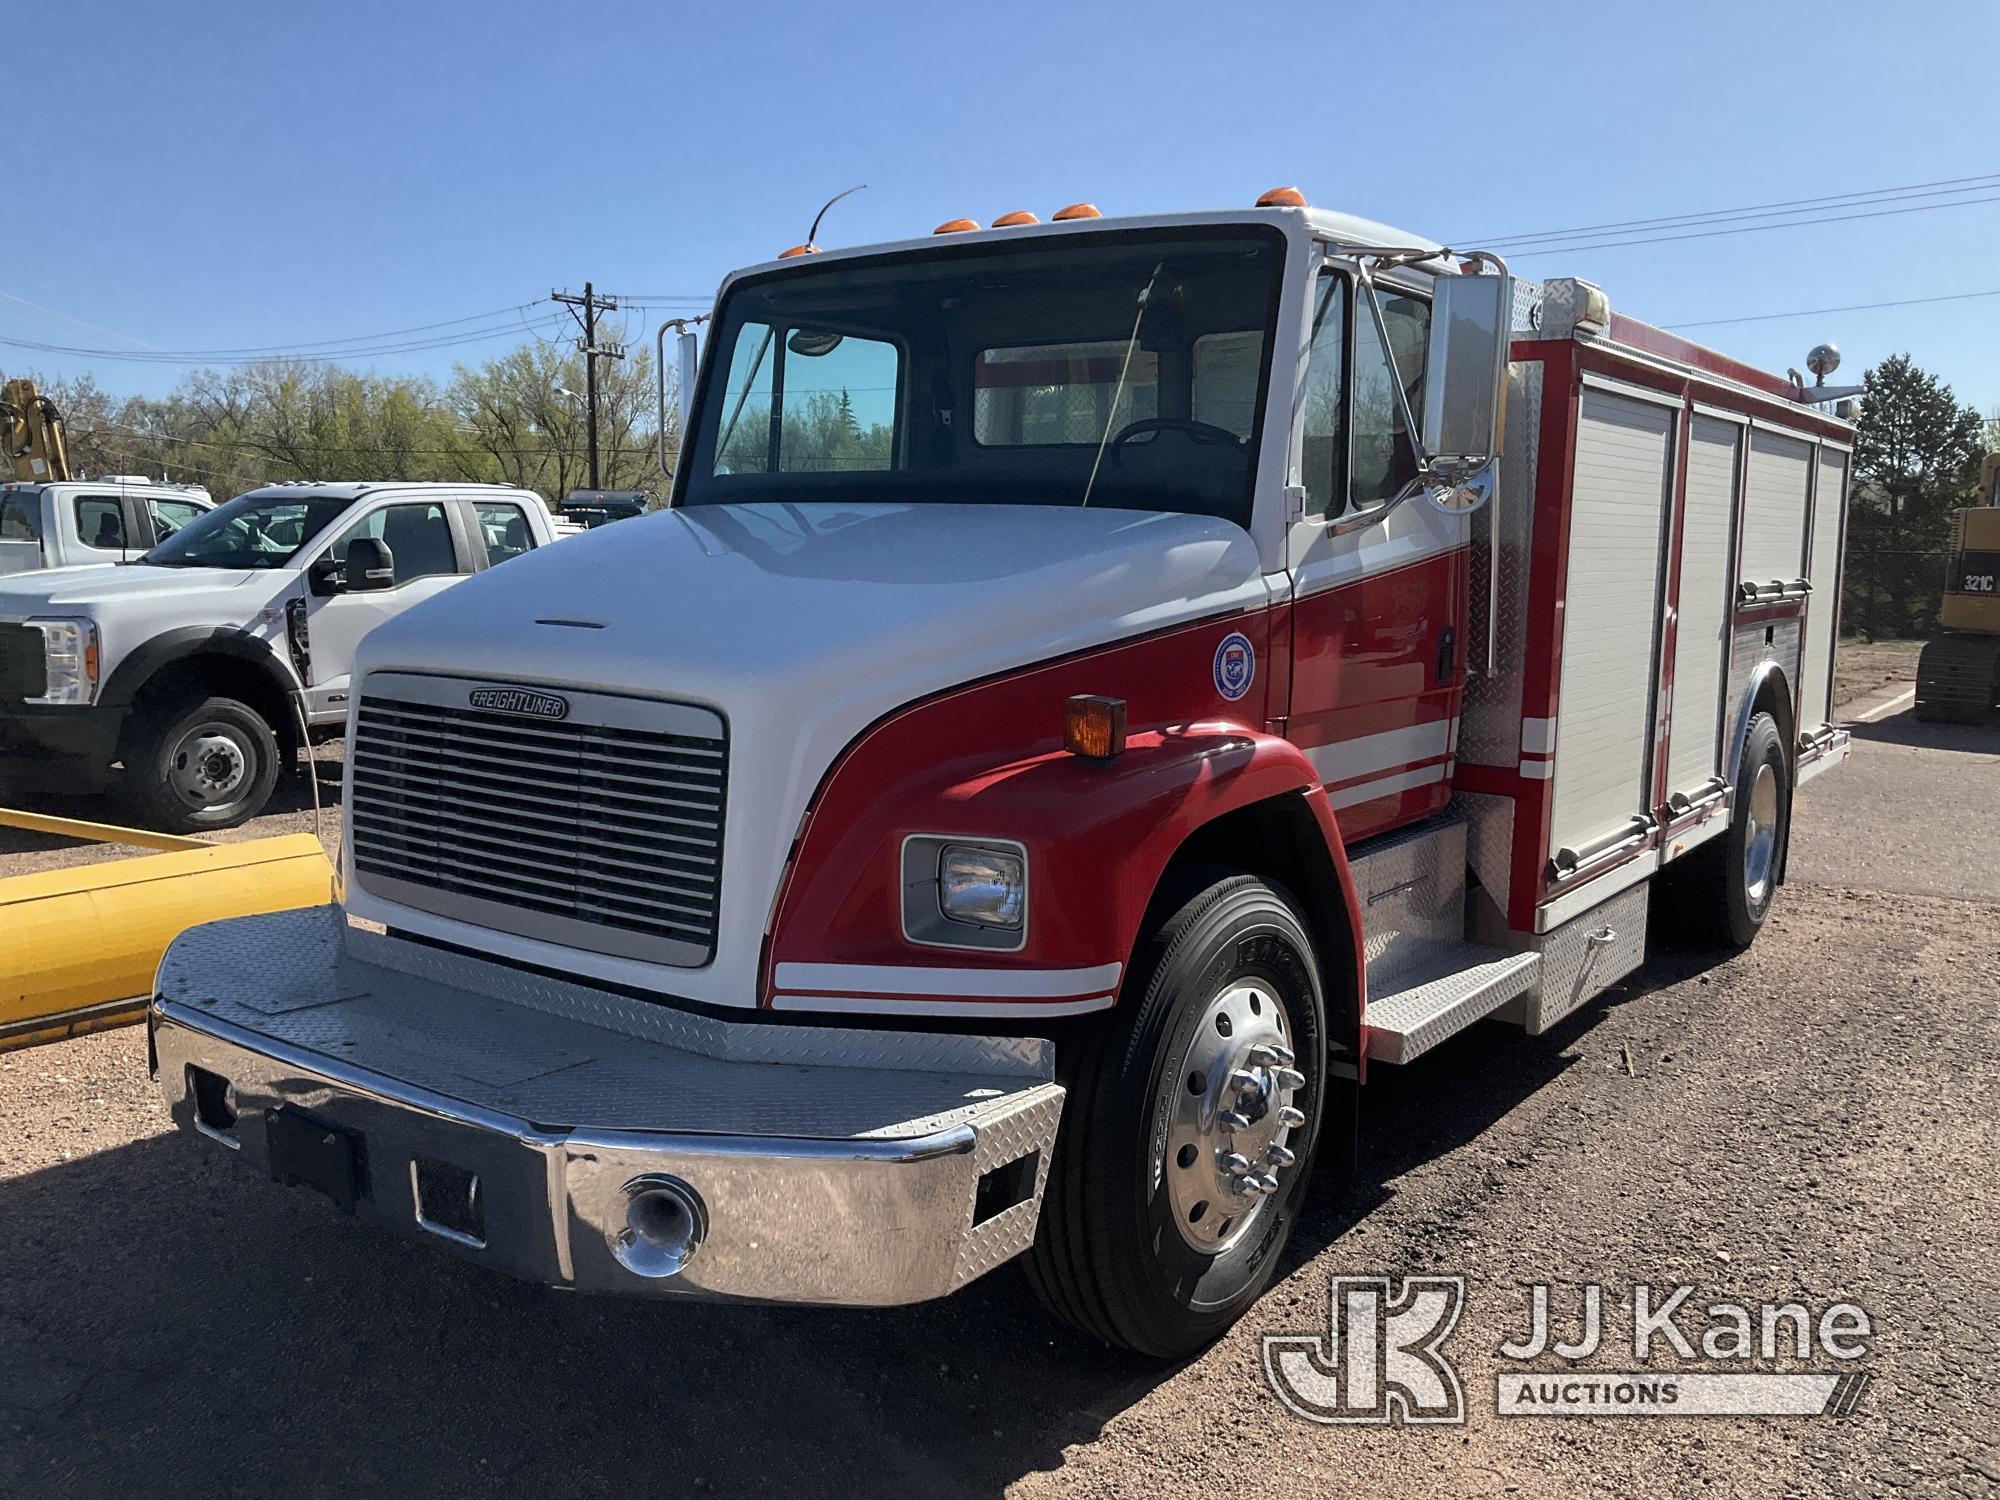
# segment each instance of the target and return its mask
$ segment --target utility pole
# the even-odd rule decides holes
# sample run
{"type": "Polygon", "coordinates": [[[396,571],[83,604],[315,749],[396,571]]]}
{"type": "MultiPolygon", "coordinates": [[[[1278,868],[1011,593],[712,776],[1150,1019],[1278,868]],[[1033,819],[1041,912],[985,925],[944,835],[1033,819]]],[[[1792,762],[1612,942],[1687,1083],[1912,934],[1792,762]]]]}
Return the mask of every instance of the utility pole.
{"type": "Polygon", "coordinates": [[[600,358],[624,359],[625,352],[623,345],[613,341],[600,345],[597,340],[597,314],[602,311],[615,311],[619,308],[615,297],[595,295],[592,283],[587,281],[583,295],[552,291],[550,300],[568,306],[583,332],[577,344],[585,359],[589,488],[600,489],[598,442],[596,361],[600,358]]]}

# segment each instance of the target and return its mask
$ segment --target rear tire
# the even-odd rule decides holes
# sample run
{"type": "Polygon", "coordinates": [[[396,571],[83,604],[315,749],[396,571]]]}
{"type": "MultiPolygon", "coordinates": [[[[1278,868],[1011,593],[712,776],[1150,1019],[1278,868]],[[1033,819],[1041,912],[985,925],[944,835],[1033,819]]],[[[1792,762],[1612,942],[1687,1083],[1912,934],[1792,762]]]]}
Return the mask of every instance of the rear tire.
{"type": "Polygon", "coordinates": [[[1771,909],[1786,852],[1792,803],[1790,769],[1775,719],[1761,711],[1750,722],[1738,770],[1729,830],[1688,857],[1679,869],[1671,869],[1666,893],[1673,906],[1669,925],[1688,941],[1744,950],[1755,940],[1771,909]]]}
{"type": "Polygon", "coordinates": [[[1119,1006],[1079,1034],[1062,1073],[1069,1093],[1026,1274],[1039,1297],[1058,1318],[1107,1343],[1159,1358],[1184,1358],[1221,1336],[1261,1294],[1277,1266],[1311,1176],[1322,1116],[1326,1027],[1323,987],[1307,930],[1288,896],[1259,878],[1237,874],[1208,885],[1141,941],[1119,1006]]]}
{"type": "Polygon", "coordinates": [[[140,711],[125,749],[125,793],[138,821],[169,832],[194,833],[233,828],[264,810],[280,770],[280,748],[275,734],[257,711],[236,699],[216,697],[168,701],[140,711]]]}

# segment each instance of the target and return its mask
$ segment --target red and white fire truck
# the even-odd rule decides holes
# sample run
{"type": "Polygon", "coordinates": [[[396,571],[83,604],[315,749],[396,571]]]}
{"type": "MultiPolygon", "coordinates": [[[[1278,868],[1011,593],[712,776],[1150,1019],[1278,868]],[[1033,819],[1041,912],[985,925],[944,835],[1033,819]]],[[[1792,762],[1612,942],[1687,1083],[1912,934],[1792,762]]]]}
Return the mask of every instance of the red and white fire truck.
{"type": "Polygon", "coordinates": [[[1318,1163],[1350,1159],[1369,1069],[1405,1063],[1485,1017],[1543,1032],[1643,962],[1651,904],[1736,945],[1753,939],[1784,876],[1793,792],[1849,752],[1829,706],[1851,429],[1800,388],[1626,317],[1585,281],[1515,279],[1502,263],[1307,204],[1285,189],[1244,210],[1106,220],[1087,204],[853,250],[800,249],[724,282],[686,400],[671,507],[480,576],[373,632],[359,648],[348,734],[342,906],[208,924],[172,946],[150,1011],[154,1069],[177,1121],[257,1169],[478,1264],[571,1289],[882,1305],[942,1296],[1015,1256],[1052,1310],[1090,1335],[1161,1356],[1195,1349],[1243,1314],[1272,1274],[1318,1163]]]}

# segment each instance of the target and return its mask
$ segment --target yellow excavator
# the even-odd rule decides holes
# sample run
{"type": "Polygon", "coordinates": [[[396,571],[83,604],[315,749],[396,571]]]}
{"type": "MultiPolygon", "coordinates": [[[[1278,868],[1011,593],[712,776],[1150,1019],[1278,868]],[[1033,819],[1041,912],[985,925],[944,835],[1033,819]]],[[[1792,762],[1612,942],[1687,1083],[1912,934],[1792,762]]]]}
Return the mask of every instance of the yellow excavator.
{"type": "Polygon", "coordinates": [[[28,483],[57,482],[72,478],[68,464],[62,415],[51,400],[40,393],[32,379],[18,378],[0,385],[0,442],[4,442],[15,480],[28,483]]]}
{"type": "MultiPolygon", "coordinates": [[[[143,1017],[160,957],[171,940],[191,926],[228,917],[324,903],[332,898],[333,872],[318,840],[309,833],[218,844],[0,807],[0,828],[76,841],[134,845],[154,853],[39,873],[0,875],[0,1052],[137,1021],[143,1017]]],[[[60,411],[29,380],[15,379],[0,386],[0,432],[16,483],[38,484],[71,480],[60,411]]]]}
{"type": "Polygon", "coordinates": [[[1915,715],[1921,720],[1981,724],[1993,722],[2000,699],[2000,454],[1993,454],[1983,464],[1979,494],[1980,504],[1953,513],[1952,557],[1939,617],[1942,633],[1926,645],[1919,660],[1915,715]]]}

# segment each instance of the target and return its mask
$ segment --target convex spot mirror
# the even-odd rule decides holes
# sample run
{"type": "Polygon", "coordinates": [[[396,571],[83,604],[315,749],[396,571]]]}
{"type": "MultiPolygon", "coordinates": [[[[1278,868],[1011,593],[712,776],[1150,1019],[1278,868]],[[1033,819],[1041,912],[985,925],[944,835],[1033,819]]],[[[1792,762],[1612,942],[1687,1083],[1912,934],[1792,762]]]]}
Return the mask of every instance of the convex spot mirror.
{"type": "MultiPolygon", "coordinates": [[[[1503,420],[1506,373],[1511,335],[1513,279],[1503,275],[1444,275],[1435,280],[1422,428],[1423,447],[1433,465],[1460,469],[1483,463],[1497,455],[1503,420]]],[[[1466,503],[1447,504],[1434,493],[1432,499],[1448,510],[1476,509],[1484,493],[1466,503]]]]}

